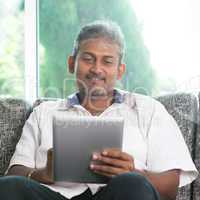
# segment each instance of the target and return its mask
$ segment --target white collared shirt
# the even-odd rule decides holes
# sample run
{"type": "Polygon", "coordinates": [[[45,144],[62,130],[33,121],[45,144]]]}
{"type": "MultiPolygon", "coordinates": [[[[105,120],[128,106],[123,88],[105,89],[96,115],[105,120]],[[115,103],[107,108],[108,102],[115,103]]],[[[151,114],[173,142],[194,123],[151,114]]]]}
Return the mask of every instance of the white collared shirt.
{"type": "MultiPolygon", "coordinates": [[[[173,169],[179,169],[181,170],[179,187],[190,183],[197,177],[198,173],[190,156],[190,154],[180,131],[172,116],[168,114],[163,105],[151,98],[142,95],[134,94],[117,90],[123,99],[114,103],[97,117],[124,117],[123,151],[128,153],[133,156],[136,169],[143,169],[154,172],[161,172],[173,169]]],[[[41,168],[45,167],[47,159],[47,153],[48,149],[52,148],[52,115],[71,116],[92,116],[87,110],[77,103],[70,103],[74,96],[73,94],[67,101],[65,100],[53,102],[44,102],[34,109],[24,126],[22,135],[16,147],[16,150],[10,162],[9,168],[13,165],[20,164],[32,168],[41,168]]],[[[67,183],[67,182],[60,185],[45,185],[48,187],[60,193],[67,198],[71,198],[82,193],[89,187],[94,194],[100,185],[94,184],[87,184],[67,183]]]]}

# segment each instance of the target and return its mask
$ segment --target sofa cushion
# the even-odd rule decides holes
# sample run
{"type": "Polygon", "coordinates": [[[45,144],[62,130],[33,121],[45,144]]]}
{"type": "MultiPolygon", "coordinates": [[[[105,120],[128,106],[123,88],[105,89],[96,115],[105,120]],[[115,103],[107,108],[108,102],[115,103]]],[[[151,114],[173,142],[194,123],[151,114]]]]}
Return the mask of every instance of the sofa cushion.
{"type": "MultiPolygon", "coordinates": [[[[191,94],[185,93],[177,93],[177,94],[161,96],[157,98],[165,107],[169,113],[173,116],[181,130],[184,138],[191,154],[191,155],[194,160],[194,148],[195,134],[197,123],[196,125],[197,119],[197,108],[198,108],[197,104],[197,100],[196,96],[191,94]]],[[[188,185],[180,188],[178,192],[177,199],[178,200],[189,200],[192,194],[191,189],[192,189],[191,184],[188,185]]]]}
{"type": "Polygon", "coordinates": [[[18,141],[21,135],[22,129],[23,126],[25,121],[30,113],[30,107],[25,101],[17,99],[0,99],[0,175],[3,175],[8,166],[10,160],[13,153],[15,149],[16,144],[18,141]]]}
{"type": "MultiPolygon", "coordinates": [[[[200,92],[198,96],[199,102],[199,106],[198,113],[197,118],[198,116],[198,123],[196,137],[194,157],[195,157],[195,163],[198,170],[200,173],[200,92]]],[[[197,179],[194,181],[193,188],[193,200],[199,200],[200,198],[200,174],[197,179]]]]}

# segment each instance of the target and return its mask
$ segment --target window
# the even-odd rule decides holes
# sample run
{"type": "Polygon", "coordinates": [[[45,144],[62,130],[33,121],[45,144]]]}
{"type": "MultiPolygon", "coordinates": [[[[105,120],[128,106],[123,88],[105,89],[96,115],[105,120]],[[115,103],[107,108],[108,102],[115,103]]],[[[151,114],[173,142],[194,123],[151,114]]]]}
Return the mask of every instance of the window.
{"type": "Polygon", "coordinates": [[[39,25],[40,29],[39,36],[39,41],[40,91],[41,96],[63,97],[75,90],[73,78],[67,71],[66,62],[67,57],[71,52],[74,38],[81,25],[97,19],[110,19],[116,21],[121,27],[124,33],[126,41],[127,51],[125,58],[125,62],[127,65],[127,71],[126,76],[119,86],[124,89],[131,91],[135,91],[149,95],[157,95],[181,91],[192,91],[197,90],[200,86],[200,72],[199,68],[200,62],[198,58],[199,47],[200,41],[199,37],[200,33],[200,26],[198,22],[199,16],[198,8],[200,7],[198,0],[171,0],[165,1],[155,0],[151,1],[145,0],[116,0],[115,2],[106,0],[98,1],[91,1],[87,0],[81,1],[68,1],[62,0],[58,1],[50,0],[39,1],[39,25]]]}
{"type": "Polygon", "coordinates": [[[74,78],[67,70],[67,66],[66,64],[67,58],[71,53],[75,37],[78,31],[83,24],[96,20],[103,19],[116,21],[121,27],[125,35],[127,52],[125,56],[125,61],[127,64],[127,70],[126,77],[122,82],[117,84],[120,87],[132,91],[136,88],[139,91],[145,93],[146,89],[150,93],[153,91],[155,75],[154,77],[153,69],[150,63],[149,53],[143,41],[141,33],[141,27],[137,20],[134,10],[132,9],[130,0],[116,0],[114,4],[113,1],[101,0],[103,1],[91,1],[87,0],[83,1],[70,1],[62,0],[58,1],[50,0],[39,1],[39,48],[40,95],[44,97],[59,97],[64,98],[75,90],[74,78]]]}
{"type": "Polygon", "coordinates": [[[24,22],[24,10],[23,1],[19,0],[6,1],[0,0],[0,19],[1,17],[0,24],[0,44],[1,42],[0,49],[0,97],[19,97],[23,98],[25,94],[24,91],[24,22]]]}
{"type": "Polygon", "coordinates": [[[85,23],[100,19],[110,19],[117,22],[121,27],[124,33],[126,41],[126,48],[125,62],[127,66],[126,75],[122,82],[117,84],[120,88],[138,92],[153,96],[180,91],[198,91],[200,87],[200,72],[199,67],[200,37],[199,11],[200,5],[199,0],[170,0],[166,1],[154,0],[150,1],[146,0],[116,0],[115,2],[106,0],[99,1],[79,0],[73,1],[59,0],[61,1],[49,0],[25,0],[25,18],[24,15],[24,5],[23,0],[13,0],[12,3],[0,0],[1,4],[0,11],[1,20],[0,25],[1,30],[0,37],[1,44],[0,51],[0,96],[25,97],[28,101],[33,101],[38,97],[59,97],[64,98],[75,90],[74,78],[67,70],[66,60],[72,49],[74,39],[80,27],[85,23]],[[25,52],[24,49],[24,39],[25,41],[25,52]],[[24,29],[24,20],[25,22],[25,32],[24,29]]]}
{"type": "Polygon", "coordinates": [[[199,8],[200,10],[200,4],[199,0],[170,0],[166,1],[154,0],[149,1],[147,0],[132,0],[132,4],[137,14],[138,19],[143,26],[143,35],[145,43],[150,53],[151,63],[156,76],[156,80],[153,91],[153,94],[157,95],[182,91],[186,92],[189,91],[195,93],[199,91],[200,85],[200,62],[199,58],[200,46],[200,25],[199,21],[200,17],[199,8]]]}

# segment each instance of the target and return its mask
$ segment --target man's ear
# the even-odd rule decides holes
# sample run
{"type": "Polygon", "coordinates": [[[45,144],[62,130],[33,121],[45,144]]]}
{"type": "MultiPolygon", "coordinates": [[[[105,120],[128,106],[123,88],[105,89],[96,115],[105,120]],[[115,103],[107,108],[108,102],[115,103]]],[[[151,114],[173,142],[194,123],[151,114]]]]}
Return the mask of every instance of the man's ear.
{"type": "Polygon", "coordinates": [[[68,66],[69,72],[73,74],[75,70],[75,60],[73,56],[69,56],[68,59],[68,66]]]}
{"type": "Polygon", "coordinates": [[[118,70],[117,80],[121,80],[125,72],[126,67],[127,66],[123,63],[119,65],[118,70]]]}

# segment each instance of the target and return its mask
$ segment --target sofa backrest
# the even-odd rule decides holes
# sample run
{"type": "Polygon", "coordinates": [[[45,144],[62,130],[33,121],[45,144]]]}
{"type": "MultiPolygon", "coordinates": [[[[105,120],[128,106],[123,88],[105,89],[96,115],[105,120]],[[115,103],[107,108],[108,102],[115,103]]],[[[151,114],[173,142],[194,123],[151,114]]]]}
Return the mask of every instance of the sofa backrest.
{"type": "MultiPolygon", "coordinates": [[[[18,141],[21,135],[22,128],[25,122],[31,111],[31,107],[23,100],[11,99],[0,99],[0,175],[3,175],[8,166],[11,157],[15,149],[16,144],[18,141]]],[[[196,149],[194,147],[195,145],[195,137],[197,126],[197,99],[193,94],[180,93],[182,94],[177,94],[161,96],[157,98],[165,107],[169,113],[173,116],[180,128],[183,134],[185,140],[187,144],[193,159],[195,158],[196,163],[199,167],[200,159],[200,126],[198,133],[198,138],[196,141],[198,145],[196,149]]],[[[199,200],[200,194],[199,195],[200,189],[200,183],[199,179],[195,182],[194,187],[196,192],[194,193],[191,192],[192,186],[191,184],[181,188],[178,193],[177,200],[199,200]],[[192,195],[197,198],[192,199],[192,195]]],[[[35,107],[42,102],[40,100],[35,103],[35,107]]],[[[200,117],[200,111],[199,114],[200,117]]]]}
{"type": "Polygon", "coordinates": [[[17,143],[21,135],[23,125],[24,125],[25,121],[29,115],[30,111],[30,107],[25,101],[17,99],[0,99],[0,176],[3,175],[8,166],[9,162],[14,151],[17,143]]]}
{"type": "MultiPolygon", "coordinates": [[[[199,101],[198,116],[197,114],[198,119],[198,123],[196,135],[195,147],[194,158],[196,166],[198,171],[200,172],[200,92],[198,96],[199,101]]],[[[200,174],[197,179],[194,181],[193,188],[193,200],[200,200],[200,174]]]]}
{"type": "MultiPolygon", "coordinates": [[[[162,96],[157,98],[165,107],[169,113],[173,116],[180,128],[182,132],[184,138],[189,149],[191,155],[194,160],[195,134],[196,134],[197,122],[197,114],[198,102],[196,96],[192,94],[184,93],[176,93],[178,94],[168,95],[162,96]]],[[[192,194],[192,184],[188,185],[180,188],[178,192],[177,199],[178,200],[191,200],[192,194]]]]}

